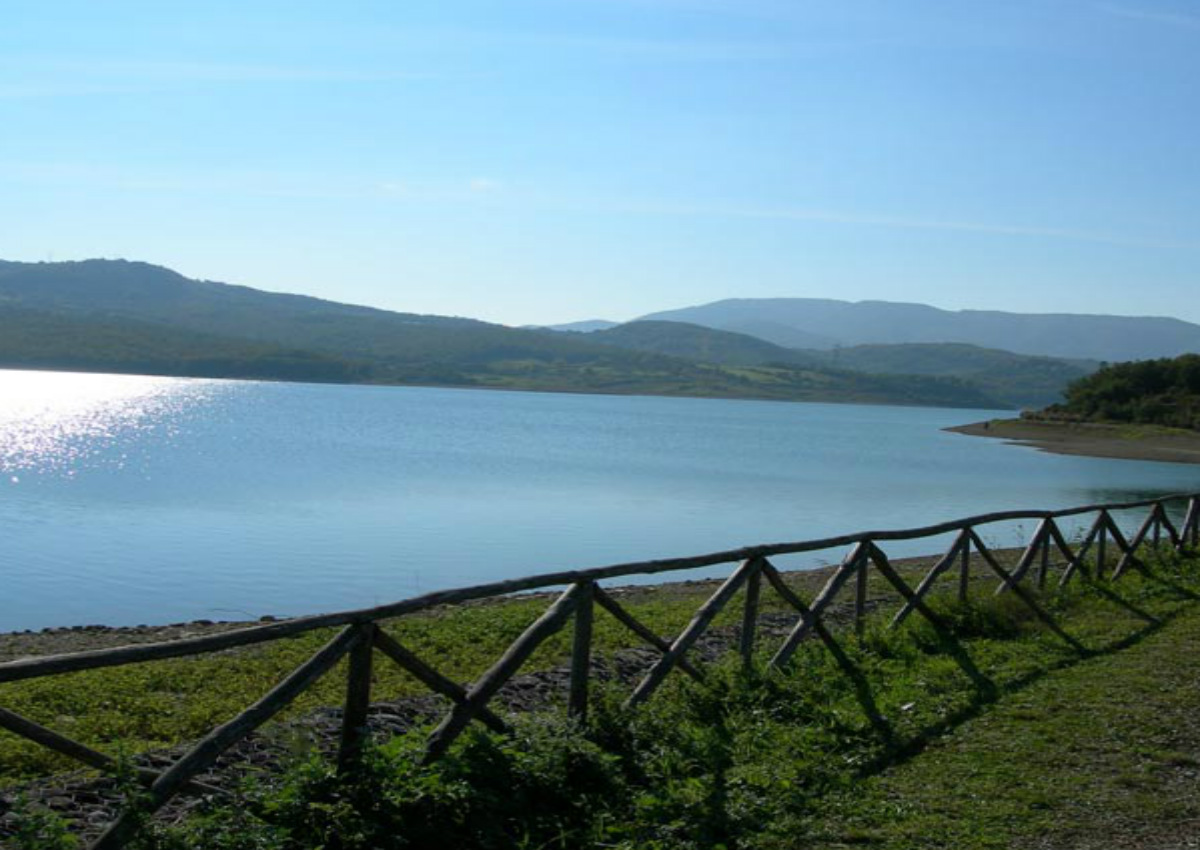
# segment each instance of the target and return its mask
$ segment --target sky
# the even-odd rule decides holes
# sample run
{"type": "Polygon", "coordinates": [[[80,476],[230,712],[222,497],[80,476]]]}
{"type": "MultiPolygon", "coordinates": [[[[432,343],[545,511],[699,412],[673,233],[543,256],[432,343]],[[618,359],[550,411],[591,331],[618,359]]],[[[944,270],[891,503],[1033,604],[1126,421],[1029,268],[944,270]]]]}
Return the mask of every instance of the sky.
{"type": "Polygon", "coordinates": [[[3,0],[0,33],[0,259],[31,261],[116,257],[162,264],[194,277],[414,312],[470,316],[510,324],[631,319],[649,312],[735,297],[819,297],[924,302],[940,307],[1172,316],[1200,321],[1200,2],[1185,0],[391,0],[174,3],[79,0],[3,0]]]}

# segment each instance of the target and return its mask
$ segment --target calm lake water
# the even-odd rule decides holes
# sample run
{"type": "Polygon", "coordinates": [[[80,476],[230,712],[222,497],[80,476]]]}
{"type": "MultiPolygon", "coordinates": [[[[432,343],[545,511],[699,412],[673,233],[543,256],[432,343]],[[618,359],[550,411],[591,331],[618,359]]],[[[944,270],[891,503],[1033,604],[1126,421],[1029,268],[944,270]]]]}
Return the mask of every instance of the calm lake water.
{"type": "MultiPolygon", "coordinates": [[[[914,526],[992,510],[1065,506],[1200,489],[1200,467],[1050,455],[939,429],[1001,413],[941,409],[264,383],[0,371],[0,631],[86,623],[129,624],[300,614],[380,603],[435,589],[521,575],[863,530],[914,526]]],[[[929,551],[932,545],[916,543],[907,552],[929,551]]]]}

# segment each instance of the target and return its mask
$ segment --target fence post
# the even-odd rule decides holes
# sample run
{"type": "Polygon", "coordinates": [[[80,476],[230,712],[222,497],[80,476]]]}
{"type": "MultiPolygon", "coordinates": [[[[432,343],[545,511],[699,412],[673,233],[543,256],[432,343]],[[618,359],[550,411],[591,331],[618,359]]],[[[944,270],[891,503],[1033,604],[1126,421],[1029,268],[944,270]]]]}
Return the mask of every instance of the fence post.
{"type": "Polygon", "coordinates": [[[1186,545],[1190,545],[1194,550],[1200,542],[1200,499],[1193,497],[1189,502],[1188,515],[1190,519],[1189,530],[1182,535],[1186,545]]]}
{"type": "Polygon", "coordinates": [[[1107,524],[1109,517],[1106,510],[1100,511],[1100,522],[1099,531],[1096,538],[1096,563],[1095,578],[1102,581],[1105,577],[1107,540],[1108,531],[1107,524]]]}
{"type": "Polygon", "coordinates": [[[368,733],[368,718],[371,694],[374,641],[377,625],[373,623],[367,623],[355,629],[362,637],[348,655],[348,667],[347,688],[343,712],[338,759],[338,770],[345,772],[353,769],[358,765],[368,733]]]}
{"type": "Polygon", "coordinates": [[[586,719],[588,704],[594,615],[595,583],[591,581],[578,583],[579,593],[574,615],[574,627],[570,674],[570,686],[568,712],[570,716],[581,721],[586,719]]]}
{"type": "MultiPolygon", "coordinates": [[[[855,584],[856,590],[854,604],[854,618],[856,635],[861,638],[865,630],[865,622],[868,592],[869,572],[871,561],[868,557],[864,557],[858,562],[855,578],[855,584]]],[[[872,541],[864,541],[864,552],[870,552],[874,545],[872,541]]]]}
{"type": "Polygon", "coordinates": [[[1045,589],[1049,567],[1050,557],[1050,548],[1051,540],[1049,534],[1042,538],[1038,575],[1038,587],[1040,592],[1045,589]]]}
{"type": "Polygon", "coordinates": [[[747,580],[740,639],[740,651],[742,658],[743,669],[749,670],[753,663],[753,656],[756,638],[758,614],[760,596],[762,563],[761,559],[756,559],[747,580]]]}
{"type": "Polygon", "coordinates": [[[961,560],[958,593],[958,598],[961,603],[967,603],[969,594],[971,540],[969,534],[965,531],[963,532],[964,538],[960,556],[961,560]]]}

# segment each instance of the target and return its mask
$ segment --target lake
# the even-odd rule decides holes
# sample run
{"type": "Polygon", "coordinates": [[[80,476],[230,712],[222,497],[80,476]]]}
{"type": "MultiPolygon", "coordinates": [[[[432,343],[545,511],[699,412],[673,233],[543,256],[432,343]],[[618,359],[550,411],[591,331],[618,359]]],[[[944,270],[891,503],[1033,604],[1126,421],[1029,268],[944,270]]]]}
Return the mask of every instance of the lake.
{"type": "MultiPolygon", "coordinates": [[[[243,382],[0,370],[0,566],[6,586],[0,601],[0,631],[78,624],[126,625],[300,614],[377,604],[427,591],[514,576],[872,529],[910,527],[992,510],[1057,507],[1200,490],[1200,468],[1170,464],[1060,456],[939,430],[1005,412],[848,405],[243,382]]],[[[888,551],[916,553],[931,549],[920,542],[888,551]]]]}

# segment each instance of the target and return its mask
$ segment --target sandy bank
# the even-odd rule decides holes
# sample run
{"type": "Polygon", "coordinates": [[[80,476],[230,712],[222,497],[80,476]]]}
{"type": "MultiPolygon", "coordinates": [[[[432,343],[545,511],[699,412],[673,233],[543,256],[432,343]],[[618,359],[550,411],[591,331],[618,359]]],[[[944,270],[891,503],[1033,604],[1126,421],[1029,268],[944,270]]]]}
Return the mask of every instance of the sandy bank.
{"type": "Polygon", "coordinates": [[[1085,423],[1053,423],[1022,420],[992,420],[944,429],[950,432],[1001,439],[1053,453],[1111,458],[1178,463],[1200,463],[1200,433],[1150,426],[1134,426],[1085,423]]]}

